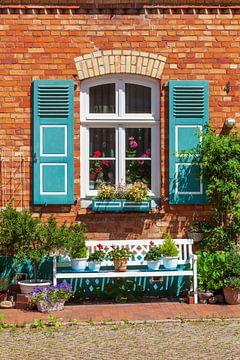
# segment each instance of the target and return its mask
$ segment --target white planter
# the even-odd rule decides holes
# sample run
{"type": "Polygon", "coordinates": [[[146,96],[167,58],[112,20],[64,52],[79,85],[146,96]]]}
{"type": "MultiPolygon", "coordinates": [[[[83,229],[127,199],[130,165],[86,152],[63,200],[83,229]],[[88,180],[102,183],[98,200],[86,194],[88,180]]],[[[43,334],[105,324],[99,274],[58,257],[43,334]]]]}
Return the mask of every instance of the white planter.
{"type": "Polygon", "coordinates": [[[65,302],[65,300],[60,300],[53,304],[50,304],[44,301],[40,301],[36,302],[37,308],[39,312],[44,312],[59,311],[63,310],[65,302]]]}
{"type": "Polygon", "coordinates": [[[179,257],[177,256],[175,257],[163,257],[163,265],[165,269],[170,270],[176,270],[178,263],[178,259],[179,257]]]}
{"type": "Polygon", "coordinates": [[[87,258],[75,258],[77,259],[72,259],[71,262],[72,269],[76,271],[84,271],[86,269],[87,265],[87,258]]]}
{"type": "Polygon", "coordinates": [[[18,284],[20,285],[21,293],[24,294],[28,294],[34,290],[34,288],[38,287],[39,288],[46,288],[50,286],[51,285],[51,281],[45,280],[37,280],[40,282],[34,282],[34,280],[22,280],[24,281],[19,281],[18,284]]]}
{"type": "Polygon", "coordinates": [[[97,272],[101,271],[100,270],[101,264],[101,262],[97,262],[89,261],[88,263],[88,267],[90,271],[97,272]]]}
{"type": "Polygon", "coordinates": [[[152,271],[156,270],[159,270],[160,264],[160,260],[155,261],[153,260],[148,260],[147,262],[147,266],[149,270],[154,270],[152,271]]]}

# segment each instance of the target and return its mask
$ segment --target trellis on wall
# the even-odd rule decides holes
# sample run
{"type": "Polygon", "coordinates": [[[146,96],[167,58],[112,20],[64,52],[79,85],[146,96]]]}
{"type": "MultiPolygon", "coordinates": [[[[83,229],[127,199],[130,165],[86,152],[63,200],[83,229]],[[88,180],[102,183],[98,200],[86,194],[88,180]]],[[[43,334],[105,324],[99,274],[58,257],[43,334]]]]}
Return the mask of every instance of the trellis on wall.
{"type": "Polygon", "coordinates": [[[27,159],[24,155],[24,151],[15,151],[11,149],[7,148],[0,148],[0,209],[2,210],[11,199],[15,207],[21,210],[26,208],[27,206],[26,196],[27,192],[26,169],[26,163],[27,159]]]}

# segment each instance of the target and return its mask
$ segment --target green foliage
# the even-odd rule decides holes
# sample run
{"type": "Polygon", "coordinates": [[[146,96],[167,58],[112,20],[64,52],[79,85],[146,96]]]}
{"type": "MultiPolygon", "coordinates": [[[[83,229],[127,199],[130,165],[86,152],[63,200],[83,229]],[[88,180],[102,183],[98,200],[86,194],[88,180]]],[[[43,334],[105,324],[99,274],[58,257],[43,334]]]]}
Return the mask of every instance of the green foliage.
{"type": "Polygon", "coordinates": [[[95,262],[100,262],[104,260],[106,254],[105,253],[103,250],[96,250],[95,252],[91,254],[88,258],[88,261],[95,262]]]}
{"type": "Polygon", "coordinates": [[[211,290],[211,291],[220,289],[223,287],[224,279],[224,273],[226,253],[222,252],[216,252],[212,253],[206,252],[199,252],[197,261],[198,273],[198,288],[200,291],[211,290]]]}
{"type": "Polygon", "coordinates": [[[200,148],[201,157],[200,161],[207,178],[207,195],[209,200],[212,205],[211,229],[206,229],[206,235],[202,244],[204,250],[215,251],[230,249],[233,241],[235,244],[240,233],[240,199],[239,195],[240,181],[240,135],[236,132],[232,132],[228,134],[217,134],[210,127],[203,138],[200,148]]]}
{"type": "Polygon", "coordinates": [[[127,248],[122,248],[116,247],[111,251],[107,254],[107,255],[111,261],[116,260],[121,260],[133,256],[133,253],[127,248]]]}
{"type": "Polygon", "coordinates": [[[158,246],[154,246],[150,247],[149,251],[148,252],[145,256],[144,259],[148,261],[157,261],[161,259],[162,255],[162,246],[160,245],[158,246]]]}
{"type": "Polygon", "coordinates": [[[124,303],[138,301],[144,296],[144,290],[142,286],[138,285],[132,280],[128,279],[118,278],[119,279],[114,279],[109,282],[105,287],[105,294],[108,299],[112,299],[116,301],[118,303],[124,303]]]}
{"type": "Polygon", "coordinates": [[[236,287],[238,288],[240,284],[240,255],[236,246],[232,246],[232,247],[228,253],[226,254],[226,258],[224,272],[224,282],[225,286],[236,287]]]}
{"type": "Polygon", "coordinates": [[[179,255],[179,252],[177,247],[170,234],[165,234],[164,237],[164,242],[162,246],[162,252],[163,256],[168,257],[174,257],[179,255]]]}
{"type": "Polygon", "coordinates": [[[87,252],[88,250],[85,244],[85,240],[86,228],[84,224],[83,223],[79,224],[72,224],[68,227],[65,222],[60,228],[59,230],[60,234],[59,241],[59,246],[66,249],[66,250],[69,254],[71,258],[83,258],[87,257],[87,252]]]}

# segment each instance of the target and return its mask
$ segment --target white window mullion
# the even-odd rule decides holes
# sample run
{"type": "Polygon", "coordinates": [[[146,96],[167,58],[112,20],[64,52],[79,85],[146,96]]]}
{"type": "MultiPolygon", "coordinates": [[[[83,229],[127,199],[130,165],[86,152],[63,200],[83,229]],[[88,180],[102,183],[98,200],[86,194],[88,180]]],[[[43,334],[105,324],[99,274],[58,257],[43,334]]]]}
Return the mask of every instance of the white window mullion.
{"type": "Polygon", "coordinates": [[[119,135],[118,140],[119,138],[118,151],[118,167],[119,171],[118,182],[119,184],[123,182],[125,183],[125,130],[123,126],[121,125],[119,125],[118,130],[119,135]]]}
{"type": "Polygon", "coordinates": [[[160,134],[160,130],[159,126],[155,126],[151,128],[151,156],[152,160],[151,169],[151,176],[152,192],[155,198],[156,197],[160,197],[160,140],[159,142],[160,134]]]}
{"type": "Polygon", "coordinates": [[[117,81],[118,95],[118,115],[121,119],[123,117],[124,111],[125,98],[124,93],[124,86],[123,79],[122,81],[121,79],[117,81]]]}

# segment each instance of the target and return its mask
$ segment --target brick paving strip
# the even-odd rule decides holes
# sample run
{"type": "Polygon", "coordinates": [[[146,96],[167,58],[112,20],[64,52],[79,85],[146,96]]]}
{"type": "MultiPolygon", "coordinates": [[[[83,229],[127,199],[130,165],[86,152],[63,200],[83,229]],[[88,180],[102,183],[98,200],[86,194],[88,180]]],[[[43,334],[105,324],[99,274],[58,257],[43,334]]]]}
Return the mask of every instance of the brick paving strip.
{"type": "MultiPolygon", "coordinates": [[[[204,304],[194,305],[170,302],[168,303],[143,303],[125,304],[77,305],[65,306],[64,310],[60,312],[54,312],[55,317],[63,322],[67,322],[75,319],[81,322],[91,320],[95,322],[110,321],[108,320],[117,321],[125,320],[134,321],[156,321],[170,319],[176,319],[180,318],[187,319],[221,318],[228,319],[240,319],[240,305],[216,305],[204,304]]],[[[30,323],[35,319],[40,319],[47,320],[49,314],[45,314],[35,311],[30,311],[15,309],[0,309],[0,313],[4,314],[4,322],[20,324],[26,323],[30,323]]]]}

